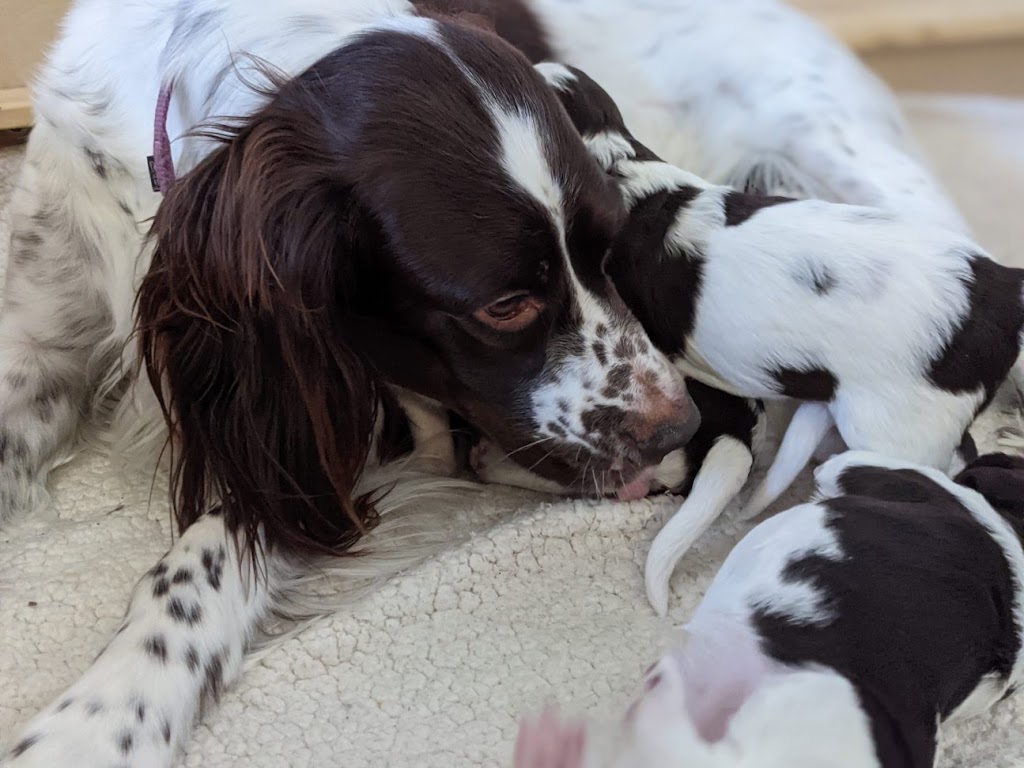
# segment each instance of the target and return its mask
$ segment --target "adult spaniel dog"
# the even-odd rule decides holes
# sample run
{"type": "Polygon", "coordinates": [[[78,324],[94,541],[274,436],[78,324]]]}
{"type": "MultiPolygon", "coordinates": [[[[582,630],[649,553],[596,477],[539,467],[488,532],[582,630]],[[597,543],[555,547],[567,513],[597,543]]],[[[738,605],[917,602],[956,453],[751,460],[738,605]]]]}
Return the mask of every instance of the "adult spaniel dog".
{"type": "MultiPolygon", "coordinates": [[[[117,634],[91,667],[17,735],[0,762],[10,767],[170,766],[204,700],[233,679],[260,620],[280,610],[287,587],[308,572],[311,558],[349,553],[360,537],[387,530],[387,513],[417,505],[408,465],[388,461],[402,452],[402,413],[452,411],[523,465],[580,494],[648,491],[653,469],[694,434],[699,419],[680,376],[624,305],[602,266],[625,212],[613,179],[601,171],[555,94],[531,64],[550,59],[581,67],[611,92],[642,140],[665,157],[716,181],[752,188],[883,206],[916,218],[962,226],[955,210],[914,156],[889,94],[821,29],[770,0],[261,0],[77,0],[35,85],[35,123],[13,208],[13,234],[0,327],[0,521],[44,503],[46,473],[67,458],[86,426],[101,421],[132,454],[167,437],[174,511],[182,536],[138,584],[117,634]]],[[[402,531],[392,552],[426,550],[402,531]]],[[[378,576],[410,560],[401,553],[376,567],[378,576]]]]}

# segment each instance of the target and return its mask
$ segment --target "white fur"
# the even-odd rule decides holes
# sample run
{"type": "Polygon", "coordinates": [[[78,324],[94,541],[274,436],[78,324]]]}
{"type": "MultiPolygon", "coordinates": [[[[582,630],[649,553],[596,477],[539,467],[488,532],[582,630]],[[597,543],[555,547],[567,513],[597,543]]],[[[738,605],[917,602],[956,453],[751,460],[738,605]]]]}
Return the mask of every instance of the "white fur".
{"type": "Polygon", "coordinates": [[[552,43],[567,63],[580,68],[609,91],[636,137],[663,158],[716,183],[741,186],[752,178],[766,194],[784,194],[881,207],[914,219],[967,233],[967,224],[921,159],[891,93],[857,58],[817,23],[775,0],[735,0],[725,3],[702,0],[649,0],[628,3],[629,13],[623,13],[625,0],[589,0],[584,14],[575,0],[533,0],[553,31],[552,43]]]}
{"type": "Polygon", "coordinates": [[[705,458],[695,478],[692,489],[684,503],[653,540],[647,556],[644,573],[647,596],[653,608],[661,617],[667,613],[669,594],[669,579],[679,560],[743,487],[749,475],[753,460],[751,453],[745,444],[729,436],[723,436],[718,438],[705,458]]]}

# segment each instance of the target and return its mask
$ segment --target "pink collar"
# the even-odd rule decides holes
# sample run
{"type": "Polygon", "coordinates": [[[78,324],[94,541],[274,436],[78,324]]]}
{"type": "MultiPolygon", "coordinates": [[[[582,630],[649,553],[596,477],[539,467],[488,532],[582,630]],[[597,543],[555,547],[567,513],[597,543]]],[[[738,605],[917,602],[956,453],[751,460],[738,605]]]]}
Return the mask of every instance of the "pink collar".
{"type": "Polygon", "coordinates": [[[172,154],[166,124],[173,87],[173,81],[163,86],[159,93],[156,108],[154,124],[153,155],[148,158],[152,186],[154,191],[165,193],[175,178],[172,154]]]}

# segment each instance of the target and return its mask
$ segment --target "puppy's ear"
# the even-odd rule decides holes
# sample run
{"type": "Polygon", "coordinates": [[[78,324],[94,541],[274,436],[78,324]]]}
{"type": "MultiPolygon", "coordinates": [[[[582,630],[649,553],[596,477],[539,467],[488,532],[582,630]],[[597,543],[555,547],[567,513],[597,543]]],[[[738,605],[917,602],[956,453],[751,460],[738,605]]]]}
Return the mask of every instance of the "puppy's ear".
{"type": "Polygon", "coordinates": [[[372,504],[352,495],[369,450],[377,400],[377,378],[352,345],[348,311],[356,284],[354,257],[364,245],[365,222],[342,178],[337,154],[330,154],[315,122],[300,110],[267,110],[171,187],[152,225],[153,262],[140,290],[137,309],[142,358],[170,429],[174,513],[182,529],[219,502],[232,530],[242,529],[253,547],[261,530],[268,543],[300,551],[338,552],[348,547],[373,521],[372,504]]]}
{"type": "Polygon", "coordinates": [[[1011,514],[1024,520],[1024,458],[1000,453],[994,453],[981,456],[972,462],[955,477],[956,482],[979,492],[996,509],[1011,514]]]}

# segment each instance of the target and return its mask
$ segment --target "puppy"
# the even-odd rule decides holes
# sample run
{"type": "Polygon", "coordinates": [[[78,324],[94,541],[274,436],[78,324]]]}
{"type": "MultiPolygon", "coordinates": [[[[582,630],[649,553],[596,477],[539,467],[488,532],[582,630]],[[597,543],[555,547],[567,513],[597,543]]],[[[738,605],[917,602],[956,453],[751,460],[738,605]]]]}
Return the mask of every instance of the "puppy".
{"type": "Polygon", "coordinates": [[[949,720],[981,713],[1012,692],[1024,676],[1024,548],[1024,459],[993,453],[974,461],[952,481],[936,469],[861,452],[847,452],[828,461],[816,470],[818,500],[783,512],[752,530],[729,555],[688,625],[686,646],[668,652],[648,673],[645,693],[615,735],[588,725],[564,725],[551,715],[523,726],[517,746],[515,768],[637,768],[652,766],[795,768],[799,766],[921,768],[934,765],[940,726],[949,720]]]}
{"type": "MultiPolygon", "coordinates": [[[[629,133],[614,102],[602,88],[580,71],[552,63],[537,66],[557,93],[596,161],[618,181],[630,214],[604,266],[620,294],[654,341],[688,376],[744,398],[801,400],[771,467],[745,509],[748,518],[760,513],[792,483],[829,431],[836,426],[846,447],[869,450],[951,472],[975,455],[967,428],[1014,367],[1024,326],[1023,271],[999,265],[959,232],[905,221],[889,211],[819,201],[757,196],[714,185],[661,161],[629,133]]],[[[673,524],[654,546],[658,579],[671,572],[663,555],[680,556],[715,517],[697,515],[673,524]]]]}

